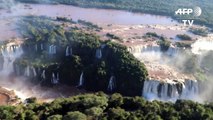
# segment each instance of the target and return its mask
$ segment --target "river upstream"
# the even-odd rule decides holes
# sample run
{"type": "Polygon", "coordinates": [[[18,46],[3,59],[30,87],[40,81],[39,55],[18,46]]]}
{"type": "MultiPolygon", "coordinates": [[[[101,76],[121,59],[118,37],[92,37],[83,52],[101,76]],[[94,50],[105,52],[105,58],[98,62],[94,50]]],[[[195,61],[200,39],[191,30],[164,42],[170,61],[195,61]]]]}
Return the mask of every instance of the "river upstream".
{"type": "Polygon", "coordinates": [[[178,23],[174,21],[169,17],[161,16],[145,14],[127,12],[127,11],[99,9],[88,8],[84,8],[76,7],[68,5],[53,5],[31,4],[25,4],[19,3],[11,7],[11,9],[7,10],[0,10],[0,29],[1,33],[0,36],[1,40],[9,39],[10,38],[14,37],[18,37],[18,35],[15,29],[16,27],[14,23],[16,23],[19,17],[23,16],[27,16],[31,15],[36,16],[46,16],[55,18],[56,17],[63,17],[72,18],[75,22],[79,19],[88,21],[97,24],[105,24],[126,25],[141,25],[139,24],[148,25],[174,25],[178,23]]]}

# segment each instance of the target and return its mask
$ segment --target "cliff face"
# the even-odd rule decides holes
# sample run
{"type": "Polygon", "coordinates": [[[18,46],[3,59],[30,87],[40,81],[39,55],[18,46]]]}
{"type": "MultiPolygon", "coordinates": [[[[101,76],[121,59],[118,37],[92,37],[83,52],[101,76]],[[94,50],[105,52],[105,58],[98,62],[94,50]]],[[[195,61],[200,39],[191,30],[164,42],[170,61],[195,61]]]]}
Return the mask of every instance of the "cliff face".
{"type": "Polygon", "coordinates": [[[68,30],[55,24],[50,18],[26,17],[21,24],[24,36],[28,38],[20,45],[2,45],[5,46],[9,46],[10,53],[9,51],[2,49],[2,69],[6,71],[10,74],[12,73],[18,76],[25,76],[34,83],[47,86],[57,86],[64,84],[71,86],[76,86],[79,88],[83,88],[90,91],[103,91],[110,93],[118,92],[130,96],[141,95],[141,91],[143,82],[147,77],[147,71],[144,65],[131,54],[127,51],[126,47],[110,41],[102,42],[99,37],[93,34],[89,34],[77,29],[68,30]],[[7,62],[11,66],[9,71],[6,66],[7,62]],[[11,56],[17,56],[14,58],[11,56]]]}
{"type": "Polygon", "coordinates": [[[149,100],[153,100],[158,99],[156,100],[171,101],[175,101],[178,99],[193,99],[199,95],[199,88],[198,83],[192,73],[188,73],[184,72],[179,68],[178,63],[184,64],[184,59],[181,61],[177,61],[183,56],[181,56],[183,49],[177,48],[175,46],[171,46],[167,51],[161,51],[160,46],[154,41],[152,42],[145,42],[141,44],[133,44],[129,46],[128,50],[138,59],[145,64],[146,67],[148,71],[148,80],[145,81],[143,87],[142,92],[142,96],[149,100]]]}

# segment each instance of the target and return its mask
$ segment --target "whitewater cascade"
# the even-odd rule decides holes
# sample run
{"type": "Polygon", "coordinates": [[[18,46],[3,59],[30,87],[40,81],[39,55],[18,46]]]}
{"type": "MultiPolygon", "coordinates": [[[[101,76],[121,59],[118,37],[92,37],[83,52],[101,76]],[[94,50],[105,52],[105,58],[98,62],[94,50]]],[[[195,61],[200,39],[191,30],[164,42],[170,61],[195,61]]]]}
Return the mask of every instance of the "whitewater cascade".
{"type": "Polygon", "coordinates": [[[114,76],[111,76],[108,84],[107,90],[111,92],[116,88],[116,80],[114,76]]]}
{"type": "Polygon", "coordinates": [[[22,51],[21,46],[17,45],[11,45],[10,44],[6,45],[3,49],[2,47],[1,51],[3,58],[4,62],[3,63],[3,68],[1,72],[2,73],[6,74],[4,75],[8,75],[13,72],[14,72],[13,64],[16,59],[17,58],[21,56],[23,52],[23,49],[22,51]]]}
{"type": "Polygon", "coordinates": [[[78,87],[83,86],[84,82],[84,78],[83,77],[84,73],[82,72],[80,76],[78,87]]]}
{"type": "Polygon", "coordinates": [[[29,77],[36,77],[37,75],[37,73],[34,67],[32,66],[28,66],[25,68],[24,75],[24,76],[29,77]]]}
{"type": "Polygon", "coordinates": [[[56,54],[56,46],[55,45],[51,45],[50,47],[49,45],[49,54],[56,54]]]}
{"type": "Polygon", "coordinates": [[[66,48],[66,51],[65,56],[71,56],[72,54],[72,47],[71,49],[68,45],[66,48]]]}
{"type": "Polygon", "coordinates": [[[18,65],[16,63],[14,68],[15,72],[18,76],[21,75],[20,69],[18,65]]]}
{"type": "Polygon", "coordinates": [[[58,84],[59,82],[59,74],[58,72],[55,76],[55,73],[52,73],[52,79],[51,80],[52,84],[58,84]]]}
{"type": "Polygon", "coordinates": [[[162,52],[160,46],[158,45],[148,45],[150,46],[142,45],[138,45],[140,46],[136,46],[130,47],[129,46],[128,51],[134,54],[137,53],[143,53],[148,52],[157,53],[161,53],[165,54],[169,56],[173,56],[177,54],[179,51],[179,49],[174,47],[169,47],[169,48],[166,52],[162,52]]]}
{"type": "Polygon", "coordinates": [[[36,43],[35,47],[36,53],[38,51],[38,47],[36,43]]]}
{"type": "Polygon", "coordinates": [[[46,72],[47,71],[43,70],[41,76],[41,77],[44,81],[46,78],[46,74],[45,76],[46,72]]]}
{"type": "Polygon", "coordinates": [[[42,43],[40,46],[41,50],[45,49],[44,48],[42,43]]]}
{"type": "Polygon", "coordinates": [[[37,73],[34,67],[32,66],[31,68],[33,73],[33,77],[36,77],[37,75],[37,73]]]}
{"type": "Polygon", "coordinates": [[[102,50],[100,48],[96,50],[96,57],[97,59],[101,59],[102,57],[102,50]]]}
{"type": "Polygon", "coordinates": [[[102,44],[101,47],[101,49],[104,49],[106,46],[106,44],[102,44]]]}
{"type": "Polygon", "coordinates": [[[176,82],[168,82],[164,83],[156,80],[148,80],[144,82],[144,84],[142,96],[149,100],[154,100],[171,101],[175,101],[178,99],[186,99],[191,100],[197,97],[198,97],[199,91],[198,86],[198,82],[194,80],[186,80],[182,83],[176,82]]]}
{"type": "Polygon", "coordinates": [[[28,65],[25,69],[24,75],[28,77],[30,77],[30,67],[28,65]]]}

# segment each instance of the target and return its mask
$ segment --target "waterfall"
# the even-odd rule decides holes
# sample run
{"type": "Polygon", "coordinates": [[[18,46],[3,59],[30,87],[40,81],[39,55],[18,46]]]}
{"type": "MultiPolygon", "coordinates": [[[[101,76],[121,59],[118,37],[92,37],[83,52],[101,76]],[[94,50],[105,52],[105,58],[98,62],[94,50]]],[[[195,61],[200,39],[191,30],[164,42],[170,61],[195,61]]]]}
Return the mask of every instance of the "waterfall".
{"type": "Polygon", "coordinates": [[[31,77],[36,77],[37,75],[37,73],[34,67],[32,66],[28,66],[26,68],[25,67],[24,76],[31,77]]]}
{"type": "Polygon", "coordinates": [[[141,50],[142,54],[144,52],[150,52],[157,53],[161,53],[165,54],[169,56],[172,56],[176,55],[179,49],[173,46],[169,47],[169,49],[167,51],[163,52],[161,50],[160,46],[148,46],[141,48],[141,50]]]}
{"type": "Polygon", "coordinates": [[[43,50],[43,46],[42,42],[40,46],[41,50],[43,50]]]}
{"type": "Polygon", "coordinates": [[[52,72],[52,79],[51,80],[52,84],[58,84],[59,82],[59,73],[57,73],[56,77],[54,72],[53,74],[52,72]]]}
{"type": "MultiPolygon", "coordinates": [[[[41,85],[42,82],[45,81],[46,77],[45,72],[47,71],[43,70],[41,74],[41,79],[38,85],[41,85]]],[[[39,72],[40,74],[40,69],[38,70],[39,72]]],[[[52,83],[52,78],[51,81],[52,83]]]]}
{"type": "Polygon", "coordinates": [[[106,44],[102,44],[101,47],[101,49],[104,49],[106,46],[106,44]]]}
{"type": "Polygon", "coordinates": [[[53,54],[56,54],[56,46],[54,44],[53,49],[53,54]]]}
{"type": "Polygon", "coordinates": [[[72,54],[72,48],[71,48],[68,46],[67,45],[65,56],[71,56],[72,54]]]}
{"type": "Polygon", "coordinates": [[[49,46],[49,54],[52,54],[52,46],[53,45],[49,46]]]}
{"type": "Polygon", "coordinates": [[[47,71],[43,70],[41,76],[41,77],[44,81],[46,78],[46,74],[45,76],[46,72],[47,71]]]}
{"type": "Polygon", "coordinates": [[[56,54],[56,46],[55,45],[51,45],[50,47],[49,45],[49,54],[56,54]]]}
{"type": "Polygon", "coordinates": [[[15,63],[15,68],[14,69],[17,75],[21,75],[20,69],[18,65],[16,64],[15,63]]]}
{"type": "Polygon", "coordinates": [[[154,54],[159,53],[157,54],[162,54],[170,56],[174,56],[178,53],[180,49],[176,47],[172,46],[168,48],[170,49],[166,50],[168,51],[162,52],[160,46],[158,45],[148,45],[150,46],[146,45],[140,45],[136,46],[133,46],[128,48],[128,51],[134,54],[149,53],[154,54]]]}
{"type": "Polygon", "coordinates": [[[175,101],[178,99],[187,99],[191,100],[196,97],[197,97],[199,93],[198,89],[198,85],[197,81],[193,80],[185,80],[184,83],[173,82],[169,82],[165,83],[155,80],[148,80],[144,82],[144,84],[142,96],[149,100],[154,100],[171,101],[175,101]]]}
{"type": "Polygon", "coordinates": [[[8,75],[14,71],[13,64],[16,59],[17,58],[21,56],[23,52],[20,46],[15,45],[11,45],[10,44],[6,45],[2,50],[1,48],[1,52],[3,57],[4,62],[3,64],[3,68],[1,72],[1,73],[5,73],[3,74],[8,75]]]}
{"type": "Polygon", "coordinates": [[[28,65],[25,69],[24,75],[28,77],[30,77],[30,67],[28,65]]]}
{"type": "Polygon", "coordinates": [[[102,48],[103,50],[106,46],[106,44],[103,44],[99,47],[101,48],[96,49],[96,57],[97,59],[101,59],[102,57],[102,48]]]}
{"type": "Polygon", "coordinates": [[[33,74],[33,76],[36,77],[37,75],[37,73],[34,67],[33,66],[31,67],[33,74]]]}
{"type": "Polygon", "coordinates": [[[57,71],[57,83],[59,83],[59,73],[57,71]]]}
{"type": "Polygon", "coordinates": [[[114,76],[111,76],[108,84],[107,90],[111,92],[116,88],[116,80],[114,76]]]}
{"type": "Polygon", "coordinates": [[[156,45],[152,46],[149,46],[143,47],[141,52],[151,52],[149,51],[154,52],[160,52],[161,51],[160,46],[156,45]]]}
{"type": "Polygon", "coordinates": [[[35,47],[36,53],[38,51],[38,47],[36,43],[35,47]]]}
{"type": "Polygon", "coordinates": [[[198,82],[195,82],[191,80],[189,80],[185,81],[185,84],[183,85],[184,89],[181,95],[181,98],[187,98],[188,99],[196,97],[198,94],[199,93],[198,82]]]}
{"type": "Polygon", "coordinates": [[[134,54],[135,53],[141,53],[141,52],[146,50],[147,46],[145,45],[135,45],[137,46],[128,47],[128,51],[134,54]]]}
{"type": "Polygon", "coordinates": [[[97,59],[101,59],[102,57],[102,50],[101,49],[97,49],[96,52],[96,57],[97,59]]]}
{"type": "Polygon", "coordinates": [[[80,76],[78,87],[83,86],[84,82],[84,78],[83,77],[84,73],[82,72],[80,76]]]}
{"type": "Polygon", "coordinates": [[[178,49],[180,48],[170,47],[166,52],[167,55],[172,56],[176,55],[180,50],[178,49]]]}

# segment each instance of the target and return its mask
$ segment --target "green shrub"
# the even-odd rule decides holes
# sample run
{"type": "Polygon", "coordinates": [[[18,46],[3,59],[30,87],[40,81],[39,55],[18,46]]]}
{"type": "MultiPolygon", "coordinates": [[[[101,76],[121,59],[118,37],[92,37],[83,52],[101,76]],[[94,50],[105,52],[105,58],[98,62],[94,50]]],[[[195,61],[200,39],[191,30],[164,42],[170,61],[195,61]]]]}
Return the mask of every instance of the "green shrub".
{"type": "Polygon", "coordinates": [[[68,112],[67,115],[66,114],[63,118],[63,120],[87,120],[87,116],[84,114],[80,112],[76,111],[72,112],[68,112]]]}
{"type": "Polygon", "coordinates": [[[192,40],[192,39],[189,35],[185,34],[178,34],[177,37],[181,40],[192,40]]]}

